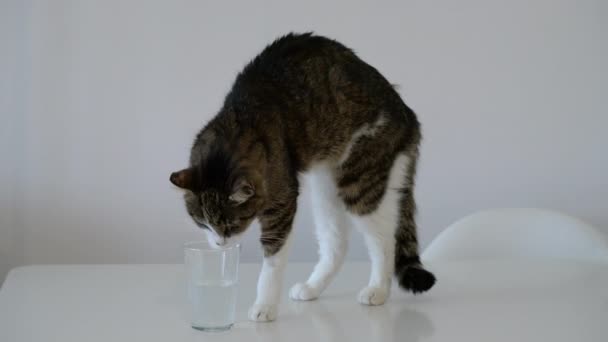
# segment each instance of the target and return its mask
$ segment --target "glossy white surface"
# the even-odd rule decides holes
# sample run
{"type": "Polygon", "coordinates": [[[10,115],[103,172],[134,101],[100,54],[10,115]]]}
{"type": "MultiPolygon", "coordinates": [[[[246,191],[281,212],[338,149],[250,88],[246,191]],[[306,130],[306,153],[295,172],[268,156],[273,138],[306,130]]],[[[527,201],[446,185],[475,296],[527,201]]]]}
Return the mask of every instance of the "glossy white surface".
{"type": "MultiPolygon", "coordinates": [[[[355,299],[358,290],[366,284],[369,265],[360,263],[346,264],[334,283],[317,302],[295,302],[288,300],[286,291],[278,320],[271,323],[253,323],[246,321],[246,312],[253,299],[259,265],[242,264],[236,325],[231,331],[223,333],[204,333],[190,328],[186,308],[182,265],[41,266],[13,269],[0,292],[0,341],[15,342],[34,341],[89,342],[104,341],[402,341],[608,341],[608,264],[560,261],[526,262],[500,261],[460,261],[428,264],[438,277],[438,284],[429,294],[414,297],[395,288],[387,304],[380,307],[361,306],[355,299]]],[[[313,264],[290,264],[287,271],[286,288],[307,276],[313,264]]]]}
{"type": "Polygon", "coordinates": [[[495,208],[474,213],[463,218],[450,225],[435,238],[423,253],[422,258],[428,261],[498,258],[527,258],[544,259],[548,258],[578,260],[603,260],[608,263],[608,244],[602,234],[589,224],[579,219],[557,211],[535,208],[495,208]]]}

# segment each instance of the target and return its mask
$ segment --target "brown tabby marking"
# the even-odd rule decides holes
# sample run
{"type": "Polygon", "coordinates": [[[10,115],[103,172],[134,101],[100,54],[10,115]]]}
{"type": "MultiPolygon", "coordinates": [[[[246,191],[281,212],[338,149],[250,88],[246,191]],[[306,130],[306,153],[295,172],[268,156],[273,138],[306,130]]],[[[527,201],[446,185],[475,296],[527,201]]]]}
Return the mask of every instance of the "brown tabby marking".
{"type": "Polygon", "coordinates": [[[384,195],[391,167],[398,156],[404,154],[409,157],[407,176],[403,181],[400,221],[395,233],[397,242],[395,260],[396,273],[402,286],[415,292],[428,290],[434,283],[434,276],[422,268],[418,255],[413,191],[418,148],[421,137],[419,124],[415,114],[402,100],[390,83],[374,68],[357,57],[352,51],[336,41],[310,34],[289,34],[270,44],[239,74],[219,113],[198,134],[192,147],[189,167],[170,176],[174,184],[187,190],[185,196],[186,206],[194,221],[203,227],[210,226],[226,238],[245,231],[254,216],[260,220],[262,227],[261,242],[266,256],[271,256],[281,249],[292,227],[299,190],[298,174],[304,172],[317,162],[327,162],[334,165],[339,194],[349,211],[357,215],[366,215],[375,211],[384,195]],[[231,198],[246,199],[237,205],[231,198]]]}

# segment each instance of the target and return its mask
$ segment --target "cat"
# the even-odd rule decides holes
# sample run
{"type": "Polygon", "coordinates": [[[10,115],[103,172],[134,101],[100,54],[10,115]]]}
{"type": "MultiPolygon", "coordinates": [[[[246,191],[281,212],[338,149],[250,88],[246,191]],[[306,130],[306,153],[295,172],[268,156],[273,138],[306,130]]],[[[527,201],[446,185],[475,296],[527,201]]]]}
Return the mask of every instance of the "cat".
{"type": "Polygon", "coordinates": [[[402,100],[391,84],[374,68],[357,57],[354,52],[337,41],[311,33],[290,33],[273,41],[239,73],[219,112],[198,134],[191,149],[189,167],[171,174],[170,181],[184,190],[185,207],[195,223],[205,231],[210,243],[220,247],[238,240],[256,218],[262,227],[260,240],[264,253],[263,265],[258,281],[256,300],[248,313],[252,321],[270,321],[276,319],[294,216],[301,182],[312,190],[312,208],[319,247],[319,260],[307,281],[294,285],[288,293],[292,300],[312,300],[318,297],[336,274],[345,258],[349,231],[352,226],[362,233],[371,258],[371,273],[368,285],[358,293],[358,302],[367,305],[382,305],[389,295],[393,271],[401,288],[417,294],[429,290],[435,283],[434,275],[423,268],[419,256],[415,217],[414,182],[421,138],[420,125],[415,114],[402,100]]]}

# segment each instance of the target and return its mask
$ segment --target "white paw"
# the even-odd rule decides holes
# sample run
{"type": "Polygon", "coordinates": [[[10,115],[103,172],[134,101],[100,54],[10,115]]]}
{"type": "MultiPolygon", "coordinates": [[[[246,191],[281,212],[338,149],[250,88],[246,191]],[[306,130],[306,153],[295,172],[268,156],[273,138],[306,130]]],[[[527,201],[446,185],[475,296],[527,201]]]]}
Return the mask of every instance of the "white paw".
{"type": "Polygon", "coordinates": [[[387,298],[389,293],[388,289],[376,287],[365,287],[360,291],[358,296],[358,300],[361,304],[368,305],[380,305],[384,304],[387,298]]]}
{"type": "Polygon", "coordinates": [[[249,311],[248,316],[251,321],[260,322],[267,322],[275,320],[277,315],[277,305],[261,304],[254,304],[249,311]]]}
{"type": "Polygon", "coordinates": [[[289,295],[292,300],[296,300],[305,301],[313,300],[318,298],[320,294],[320,290],[318,288],[312,287],[304,283],[297,283],[293,285],[289,292],[289,295]]]}

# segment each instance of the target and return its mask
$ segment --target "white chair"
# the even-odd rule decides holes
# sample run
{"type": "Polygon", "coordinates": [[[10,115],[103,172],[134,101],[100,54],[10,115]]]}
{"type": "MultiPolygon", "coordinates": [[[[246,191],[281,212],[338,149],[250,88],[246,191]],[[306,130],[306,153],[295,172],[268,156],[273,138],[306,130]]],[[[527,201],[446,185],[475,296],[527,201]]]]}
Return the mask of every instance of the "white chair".
{"type": "Polygon", "coordinates": [[[584,260],[597,260],[608,261],[608,246],[603,235],[590,225],[576,218],[557,212],[543,209],[521,208],[507,208],[503,209],[494,209],[478,212],[459,220],[451,225],[436,237],[426,249],[422,255],[423,261],[475,259],[534,258],[554,258],[584,260]]]}

